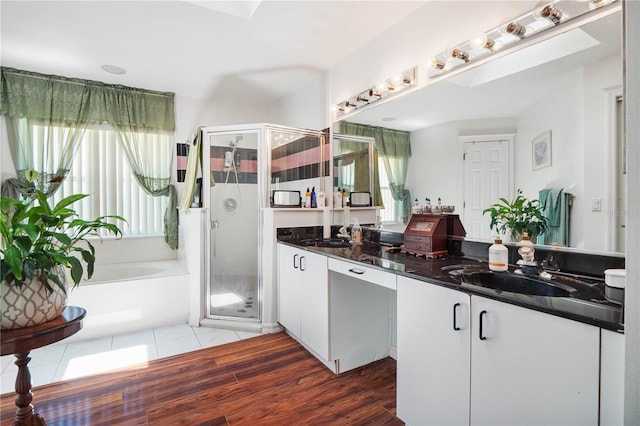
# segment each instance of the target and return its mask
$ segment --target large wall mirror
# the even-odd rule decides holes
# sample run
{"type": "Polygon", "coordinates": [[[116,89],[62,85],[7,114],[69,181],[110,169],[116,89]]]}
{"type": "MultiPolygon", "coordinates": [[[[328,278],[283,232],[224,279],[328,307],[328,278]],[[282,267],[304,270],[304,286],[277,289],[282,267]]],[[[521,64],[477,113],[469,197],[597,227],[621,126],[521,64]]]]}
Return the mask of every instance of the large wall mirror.
{"type": "Polygon", "coordinates": [[[467,70],[444,77],[413,92],[347,116],[346,121],[410,131],[412,155],[409,161],[407,183],[412,198],[441,198],[443,204],[454,205],[467,230],[468,238],[485,240],[492,236],[487,215],[477,225],[472,208],[483,210],[502,196],[512,199],[519,188],[527,198],[537,199],[542,189],[563,189],[572,194],[568,248],[615,253],[624,253],[625,170],[624,139],[622,132],[622,28],[621,5],[615,5],[604,11],[594,12],[578,26],[553,29],[554,37],[540,37],[541,41],[523,47],[467,70]],[[501,145],[504,173],[495,175],[497,180],[506,180],[506,188],[497,193],[495,182],[468,179],[473,169],[468,165],[472,149],[488,147],[491,143],[501,145]],[[478,190],[486,197],[479,202],[478,190]]]}

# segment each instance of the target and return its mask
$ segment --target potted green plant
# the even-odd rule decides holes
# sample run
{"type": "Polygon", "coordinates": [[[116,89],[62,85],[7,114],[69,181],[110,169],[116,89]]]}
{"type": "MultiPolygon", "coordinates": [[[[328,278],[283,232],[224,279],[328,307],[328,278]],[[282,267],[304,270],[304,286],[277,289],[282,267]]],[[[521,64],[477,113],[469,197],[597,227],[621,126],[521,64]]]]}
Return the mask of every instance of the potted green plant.
{"type": "Polygon", "coordinates": [[[490,213],[491,219],[490,227],[499,233],[508,237],[513,241],[519,241],[525,231],[534,243],[536,241],[536,237],[546,231],[548,224],[548,219],[544,216],[539,200],[535,199],[531,200],[522,195],[522,191],[518,189],[516,198],[512,201],[502,198],[496,203],[485,209],[482,214],[490,213]]]}
{"type": "Polygon", "coordinates": [[[79,283],[86,270],[88,279],[92,276],[96,259],[94,245],[86,238],[92,236],[100,237],[99,230],[122,237],[120,227],[106,220],[120,220],[126,222],[121,216],[100,216],[94,220],[83,220],[70,205],[88,196],[87,194],[75,194],[62,199],[52,207],[42,191],[30,189],[27,195],[21,200],[5,197],[0,198],[0,293],[2,305],[2,329],[18,328],[33,325],[51,320],[60,314],[66,305],[67,270],[75,288],[79,283]],[[45,308],[56,305],[50,313],[45,308]]]}

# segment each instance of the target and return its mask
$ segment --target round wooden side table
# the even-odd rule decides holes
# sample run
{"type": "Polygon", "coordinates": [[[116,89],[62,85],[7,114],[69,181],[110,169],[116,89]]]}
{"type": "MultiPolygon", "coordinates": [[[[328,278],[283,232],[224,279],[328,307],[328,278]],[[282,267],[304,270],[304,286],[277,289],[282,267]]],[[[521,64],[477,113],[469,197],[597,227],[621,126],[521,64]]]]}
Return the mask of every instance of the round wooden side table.
{"type": "Polygon", "coordinates": [[[46,424],[42,416],[37,413],[31,403],[33,399],[31,391],[31,378],[28,366],[30,359],[29,354],[31,350],[57,342],[78,332],[82,327],[82,320],[86,314],[85,309],[68,305],[60,316],[48,322],[39,325],[11,330],[4,330],[0,339],[1,355],[15,354],[16,358],[15,364],[19,367],[15,384],[16,395],[15,402],[17,407],[15,419],[12,425],[31,425],[38,426],[46,424]]]}

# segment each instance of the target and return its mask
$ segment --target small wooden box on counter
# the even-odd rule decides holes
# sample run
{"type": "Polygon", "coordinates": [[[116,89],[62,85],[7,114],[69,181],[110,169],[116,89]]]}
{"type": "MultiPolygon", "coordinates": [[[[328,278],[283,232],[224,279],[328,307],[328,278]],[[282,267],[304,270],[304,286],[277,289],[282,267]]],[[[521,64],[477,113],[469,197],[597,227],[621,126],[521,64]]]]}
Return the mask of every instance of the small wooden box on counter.
{"type": "Polygon", "coordinates": [[[447,236],[459,236],[464,237],[466,233],[458,215],[445,214],[443,215],[421,214],[413,214],[404,232],[404,247],[402,251],[409,254],[424,255],[429,258],[441,257],[447,255],[447,236]]]}

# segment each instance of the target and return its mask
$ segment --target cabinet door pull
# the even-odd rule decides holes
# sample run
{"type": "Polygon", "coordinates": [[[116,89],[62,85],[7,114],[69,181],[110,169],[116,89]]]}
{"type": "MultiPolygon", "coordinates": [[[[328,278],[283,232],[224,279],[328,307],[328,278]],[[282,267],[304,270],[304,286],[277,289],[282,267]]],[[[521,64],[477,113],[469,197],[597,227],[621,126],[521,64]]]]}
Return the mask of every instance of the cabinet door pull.
{"type": "Polygon", "coordinates": [[[305,271],[304,263],[303,262],[305,258],[305,256],[301,256],[300,258],[300,262],[299,263],[300,269],[301,271],[305,271]]]}
{"type": "Polygon", "coordinates": [[[360,275],[362,275],[366,272],[364,270],[352,268],[348,270],[350,271],[349,272],[360,275]]]}
{"type": "Polygon", "coordinates": [[[460,329],[461,328],[457,326],[457,320],[456,311],[458,306],[460,306],[460,303],[455,303],[453,306],[453,330],[455,331],[459,331],[460,329]]]}
{"type": "Polygon", "coordinates": [[[484,310],[480,312],[479,317],[479,338],[480,340],[484,340],[488,339],[483,335],[483,316],[487,314],[487,312],[488,311],[484,310]]]}
{"type": "Polygon", "coordinates": [[[298,254],[294,254],[293,257],[293,265],[294,269],[298,269],[298,267],[296,263],[296,260],[298,256],[298,254]]]}

